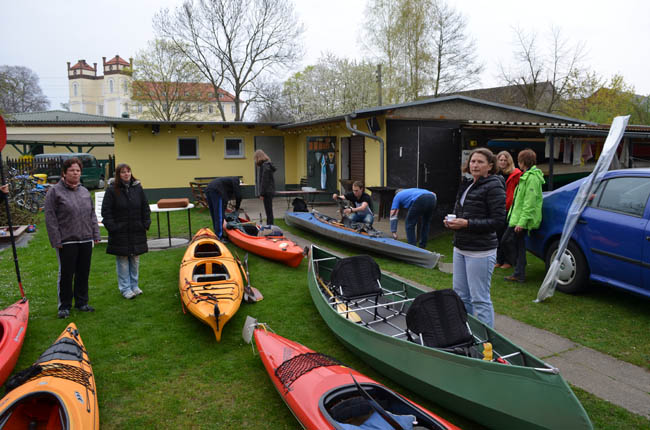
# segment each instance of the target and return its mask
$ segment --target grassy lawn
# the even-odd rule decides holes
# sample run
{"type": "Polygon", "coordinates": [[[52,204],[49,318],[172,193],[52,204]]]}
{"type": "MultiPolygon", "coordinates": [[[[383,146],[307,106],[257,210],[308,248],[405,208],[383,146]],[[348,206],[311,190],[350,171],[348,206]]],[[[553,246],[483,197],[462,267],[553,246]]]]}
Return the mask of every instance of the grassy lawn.
{"type": "MultiPolygon", "coordinates": [[[[298,429],[299,425],[270,382],[260,360],[240,336],[246,314],[270,325],[277,333],[334,357],[400,392],[465,429],[480,429],[480,425],[442,409],[378,374],[341,345],[326,326],[313,306],[307,288],[307,262],[294,269],[250,255],[249,260],[252,283],[264,293],[265,300],[254,305],[245,304],[225,328],[222,342],[216,343],[211,329],[182,311],[178,290],[178,268],[185,248],[151,252],[142,256],[140,276],[144,295],[129,301],[122,298],[117,288],[114,257],[105,254],[105,244],[94,249],[90,283],[90,303],[98,309],[94,314],[73,313],[69,320],[56,319],[56,291],[57,265],[55,253],[50,247],[41,214],[37,232],[27,247],[18,250],[23,283],[31,305],[29,328],[17,370],[27,367],[50,345],[70,321],[76,322],[90,355],[97,381],[101,426],[105,429],[298,429]]],[[[510,285],[495,275],[492,292],[496,311],[571,339],[634,364],[650,368],[649,316],[646,301],[605,288],[597,288],[588,295],[572,297],[559,293],[543,304],[531,303],[544,274],[542,262],[530,257],[529,280],[526,284],[510,285]]],[[[625,429],[648,428],[650,422],[577,389],[577,394],[597,428],[625,429]]],[[[381,268],[435,288],[448,288],[452,277],[436,270],[428,270],[378,257],[381,268]]],[[[11,250],[0,251],[0,298],[4,307],[19,298],[11,250]]],[[[171,213],[173,236],[182,237],[189,234],[185,212],[171,213]]],[[[428,243],[430,248],[451,256],[451,236],[444,236],[428,243]]],[[[192,230],[211,225],[208,212],[192,210],[192,230]]],[[[346,252],[345,248],[323,238],[296,232],[336,251],[346,252]]],[[[155,217],[150,236],[156,235],[155,217]]],[[[161,218],[164,236],[167,222],[161,218]]],[[[230,245],[241,256],[244,252],[230,245]]]]}

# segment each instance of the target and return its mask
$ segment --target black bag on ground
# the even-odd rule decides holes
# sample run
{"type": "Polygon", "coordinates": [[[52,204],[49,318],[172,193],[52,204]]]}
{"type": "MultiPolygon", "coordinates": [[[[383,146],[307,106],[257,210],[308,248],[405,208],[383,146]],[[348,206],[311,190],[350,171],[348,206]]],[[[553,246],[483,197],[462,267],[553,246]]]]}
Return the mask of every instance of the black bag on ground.
{"type": "Polygon", "coordinates": [[[379,282],[381,276],[381,272],[377,263],[369,255],[359,255],[338,260],[333,268],[330,280],[333,289],[333,293],[342,298],[348,300],[381,295],[381,288],[379,282]]]}
{"type": "Polygon", "coordinates": [[[308,212],[308,208],[303,198],[297,197],[293,199],[292,204],[293,208],[293,212],[308,212]]]}
{"type": "Polygon", "coordinates": [[[473,336],[467,324],[467,313],[462,301],[455,291],[451,289],[445,289],[424,293],[416,297],[407,312],[406,317],[407,328],[412,332],[421,336],[425,346],[440,348],[466,347],[473,344],[473,336]]]}

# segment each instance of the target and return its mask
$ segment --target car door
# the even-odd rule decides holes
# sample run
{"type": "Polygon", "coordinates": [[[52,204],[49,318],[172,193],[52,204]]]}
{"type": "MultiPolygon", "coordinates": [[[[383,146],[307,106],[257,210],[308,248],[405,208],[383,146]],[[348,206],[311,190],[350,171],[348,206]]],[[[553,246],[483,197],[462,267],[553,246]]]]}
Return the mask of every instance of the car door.
{"type": "Polygon", "coordinates": [[[642,287],[642,271],[645,250],[648,221],[644,216],[650,193],[650,177],[615,177],[602,182],[590,204],[583,212],[576,227],[575,236],[581,244],[589,263],[592,279],[628,289],[637,289],[642,287]]]}

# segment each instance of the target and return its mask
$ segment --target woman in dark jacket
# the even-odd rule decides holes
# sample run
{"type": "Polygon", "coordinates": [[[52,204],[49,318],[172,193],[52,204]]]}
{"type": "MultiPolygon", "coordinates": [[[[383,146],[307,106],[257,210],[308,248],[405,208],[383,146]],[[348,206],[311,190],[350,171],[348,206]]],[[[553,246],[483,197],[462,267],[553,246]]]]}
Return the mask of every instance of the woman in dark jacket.
{"type": "Polygon", "coordinates": [[[494,323],[494,311],[490,296],[491,277],[495,266],[498,241],[496,232],[504,226],[506,221],[505,202],[505,192],[503,181],[494,174],[496,170],[496,157],[488,148],[478,148],[470,153],[466,169],[473,177],[462,183],[459,189],[454,211],[455,218],[447,217],[444,222],[445,226],[455,231],[453,257],[453,288],[462,300],[468,313],[476,316],[479,320],[492,327],[494,323]]]}
{"type": "Polygon", "coordinates": [[[254,155],[254,161],[256,166],[259,167],[259,193],[260,199],[263,199],[266,216],[268,225],[272,225],[274,221],[272,202],[273,197],[275,194],[275,190],[274,173],[276,170],[267,154],[262,150],[257,150],[254,155]]]}
{"type": "Polygon", "coordinates": [[[127,299],[131,299],[143,292],[138,286],[139,268],[139,255],[148,252],[146,232],[151,224],[149,205],[139,181],[133,176],[129,165],[121,163],[117,166],[113,185],[107,190],[102,203],[102,221],[109,233],[108,244],[106,253],[116,255],[118,287],[122,295],[127,299]]]}

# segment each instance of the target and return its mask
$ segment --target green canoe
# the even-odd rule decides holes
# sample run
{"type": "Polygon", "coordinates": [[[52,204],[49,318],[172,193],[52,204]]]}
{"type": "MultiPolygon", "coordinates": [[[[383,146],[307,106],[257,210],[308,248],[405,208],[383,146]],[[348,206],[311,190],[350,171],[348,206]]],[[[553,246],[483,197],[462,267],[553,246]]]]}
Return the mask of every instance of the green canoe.
{"type": "Polygon", "coordinates": [[[374,297],[346,304],[331,295],[327,286],[332,271],[339,257],[312,245],[310,255],[308,280],[310,293],[316,307],[328,326],[346,346],[381,373],[417,393],[486,427],[496,429],[593,429],[592,425],[586,412],[557,369],[545,363],[472,317],[468,315],[469,325],[482,353],[482,342],[491,342],[495,357],[508,364],[454,354],[408,341],[406,334],[406,312],[415,297],[426,291],[385,274],[380,275],[383,293],[376,306],[374,297]]]}

